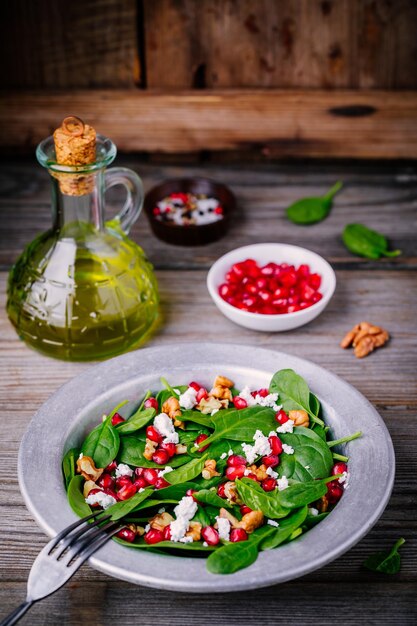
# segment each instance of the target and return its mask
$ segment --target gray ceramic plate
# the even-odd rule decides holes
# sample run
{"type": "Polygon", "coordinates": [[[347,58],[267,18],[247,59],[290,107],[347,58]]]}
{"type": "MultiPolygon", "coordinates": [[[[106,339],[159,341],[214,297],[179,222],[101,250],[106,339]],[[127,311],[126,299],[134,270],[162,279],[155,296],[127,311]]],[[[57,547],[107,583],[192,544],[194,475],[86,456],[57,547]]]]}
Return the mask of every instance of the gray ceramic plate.
{"type": "Polygon", "coordinates": [[[249,568],[227,576],[214,575],[207,572],[204,559],[159,555],[127,548],[112,542],[101,549],[89,562],[93,567],[110,575],[145,586],[188,592],[223,592],[256,588],[286,581],[306,574],[337,558],[355,544],[371,529],[382,513],[389,499],[394,481],[395,461],[392,443],[383,421],[367,400],[349,384],[313,363],[280,352],[230,344],[177,344],[140,350],[109,360],[84,372],[60,388],[40,409],[31,422],[21,444],[19,455],[19,482],[26,504],[40,526],[50,537],[75,520],[75,516],[67,503],[61,472],[61,459],[66,449],[79,445],[101,416],[123,399],[130,399],[134,406],[146,389],[160,389],[160,375],[177,384],[185,384],[194,379],[210,384],[217,373],[233,378],[238,388],[248,384],[255,388],[267,386],[273,373],[282,368],[292,368],[305,378],[322,403],[325,417],[335,439],[362,429],[363,437],[347,445],[344,452],[350,456],[350,477],[348,489],[334,511],[321,523],[295,541],[271,551],[261,553],[257,561],[249,568]]]}

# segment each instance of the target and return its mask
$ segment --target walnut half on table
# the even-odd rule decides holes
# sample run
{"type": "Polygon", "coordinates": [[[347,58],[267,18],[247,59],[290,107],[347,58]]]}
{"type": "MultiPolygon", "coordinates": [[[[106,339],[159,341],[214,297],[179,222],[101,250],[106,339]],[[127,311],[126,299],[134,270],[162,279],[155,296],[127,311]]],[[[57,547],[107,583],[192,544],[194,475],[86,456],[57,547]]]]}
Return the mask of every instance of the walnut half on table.
{"type": "Polygon", "coordinates": [[[373,325],[367,322],[361,322],[355,326],[352,330],[347,333],[340,344],[341,347],[345,349],[353,345],[355,356],[358,358],[362,358],[368,355],[375,349],[383,346],[389,339],[389,333],[384,329],[378,326],[373,325]]]}

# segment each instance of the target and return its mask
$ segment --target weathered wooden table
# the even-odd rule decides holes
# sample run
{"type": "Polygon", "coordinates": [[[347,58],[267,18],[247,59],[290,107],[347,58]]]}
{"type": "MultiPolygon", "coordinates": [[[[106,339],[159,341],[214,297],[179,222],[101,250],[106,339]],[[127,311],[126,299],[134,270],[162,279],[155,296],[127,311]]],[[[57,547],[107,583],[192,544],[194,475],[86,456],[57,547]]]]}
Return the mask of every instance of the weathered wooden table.
{"type": "MultiPolygon", "coordinates": [[[[147,188],[166,177],[188,174],[209,175],[230,185],[236,194],[239,208],[230,236],[207,247],[188,249],[166,245],[154,239],[143,216],[133,230],[133,238],[142,244],[156,268],[161,293],[164,324],[148,345],[169,344],[178,341],[219,341],[248,344],[283,350],[312,360],[345,378],[367,396],[383,417],[391,433],[397,455],[397,476],[391,501],[380,521],[358,545],[330,565],[305,577],[279,586],[242,593],[196,596],[137,587],[103,575],[85,566],[63,590],[33,608],[22,624],[152,625],[267,624],[317,625],[344,624],[412,625],[417,622],[416,420],[417,276],[416,234],[417,178],[416,169],[406,165],[292,165],[179,167],[151,165],[127,158],[118,160],[142,174],[147,188]],[[324,255],[336,268],[338,283],[336,293],[325,312],[306,327],[288,333],[261,334],[235,326],[219,313],[208,296],[204,280],[211,263],[224,252],[248,242],[279,241],[303,245],[324,255]],[[359,221],[385,232],[404,253],[398,258],[371,262],[351,256],[343,247],[340,236],[344,224],[359,221]],[[284,207],[300,196],[323,192],[340,178],[345,182],[344,192],[337,197],[332,214],[324,223],[309,227],[297,227],[284,218],[284,207]],[[352,352],[339,349],[339,341],[345,332],[361,320],[369,320],[386,328],[393,334],[389,345],[363,360],[355,359],[352,352]],[[398,575],[390,577],[369,572],[360,565],[370,553],[390,546],[401,535],[408,541],[402,550],[402,569],[398,575]]],[[[27,575],[33,560],[46,540],[26,509],[19,491],[16,468],[19,442],[34,411],[57,387],[90,365],[55,361],[33,352],[18,340],[4,313],[7,271],[25,243],[49,226],[49,180],[33,160],[3,164],[0,175],[1,224],[0,407],[0,618],[24,598],[27,575]]]]}

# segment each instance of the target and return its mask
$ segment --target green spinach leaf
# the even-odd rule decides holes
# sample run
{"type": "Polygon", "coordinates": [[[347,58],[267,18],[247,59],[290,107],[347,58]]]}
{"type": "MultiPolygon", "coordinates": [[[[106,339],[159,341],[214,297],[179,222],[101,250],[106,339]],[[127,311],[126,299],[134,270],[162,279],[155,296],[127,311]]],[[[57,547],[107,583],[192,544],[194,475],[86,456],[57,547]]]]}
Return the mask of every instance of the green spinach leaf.
{"type": "Polygon", "coordinates": [[[111,420],[114,413],[108,416],[105,420],[89,433],[82,446],[82,453],[92,458],[98,468],[104,468],[115,459],[118,453],[120,444],[120,437],[118,431],[111,425],[111,420]]]}
{"type": "Polygon", "coordinates": [[[279,394],[279,402],[283,407],[286,412],[302,409],[308,413],[313,422],[317,423],[324,427],[323,421],[317,417],[316,411],[319,409],[319,403],[317,399],[310,391],[306,381],[292,369],[283,369],[274,374],[269,387],[270,392],[279,394]]]}
{"type": "Polygon", "coordinates": [[[255,510],[260,510],[267,518],[278,519],[286,517],[290,513],[290,508],[283,506],[277,497],[272,496],[261,488],[260,485],[251,479],[244,478],[236,480],[236,484],[238,492],[244,503],[252,509],[255,510]]]}
{"type": "Polygon", "coordinates": [[[373,230],[368,228],[362,224],[348,224],[343,231],[342,238],[345,245],[350,252],[359,256],[374,259],[378,259],[382,256],[391,257],[395,257],[401,254],[401,250],[388,251],[388,240],[381,234],[373,230]]]}
{"type": "Polygon", "coordinates": [[[399,538],[391,550],[382,551],[372,555],[367,558],[364,563],[365,567],[370,570],[387,574],[395,574],[399,572],[401,564],[401,559],[398,550],[405,542],[405,539],[399,538]]]}
{"type": "Polygon", "coordinates": [[[317,434],[312,429],[301,427],[295,427],[293,433],[284,433],[279,435],[282,442],[293,447],[294,453],[291,455],[282,454],[280,464],[277,469],[280,476],[284,475],[288,478],[292,478],[301,482],[324,478],[330,475],[331,469],[333,465],[333,459],[332,454],[326,442],[317,434]]]}
{"type": "Polygon", "coordinates": [[[224,499],[217,495],[216,491],[214,491],[207,489],[201,489],[194,494],[195,499],[199,502],[204,504],[208,504],[218,508],[226,508],[231,509],[234,507],[228,501],[224,499]]]}
{"type": "Polygon", "coordinates": [[[145,426],[155,417],[156,413],[155,409],[151,408],[147,409],[138,411],[132,415],[129,419],[124,422],[119,423],[116,427],[119,434],[130,434],[139,430],[145,426]]]}
{"type": "Polygon", "coordinates": [[[150,488],[146,488],[143,492],[138,492],[133,496],[127,500],[118,502],[114,504],[106,510],[106,514],[107,513],[111,514],[111,520],[115,521],[120,519],[131,513],[140,503],[150,497],[154,490],[150,488]]]}
{"type": "Polygon", "coordinates": [[[296,530],[305,522],[307,515],[307,506],[304,506],[294,511],[284,519],[280,520],[279,525],[273,532],[270,529],[266,537],[261,542],[261,550],[273,549],[288,539],[292,534],[296,530]]]}
{"type": "Polygon", "coordinates": [[[74,448],[68,450],[64,457],[62,462],[62,466],[65,482],[66,489],[68,490],[69,484],[76,473],[76,461],[79,455],[78,449],[74,448]]]}
{"type": "MultiPolygon", "coordinates": [[[[118,456],[119,462],[126,463],[133,466],[151,468],[157,468],[162,469],[162,466],[146,459],[143,455],[145,446],[144,442],[134,436],[122,436],[120,439],[120,448],[118,456]]],[[[185,464],[190,460],[190,456],[185,454],[183,455],[177,455],[171,459],[167,464],[171,467],[178,467],[185,464]]]]}
{"type": "Polygon", "coordinates": [[[83,493],[83,486],[85,481],[83,476],[79,475],[75,475],[71,480],[69,484],[67,493],[68,501],[72,509],[79,517],[83,517],[87,516],[91,514],[91,510],[90,506],[86,502],[83,493]]]}
{"type": "Polygon", "coordinates": [[[220,411],[211,418],[215,429],[214,433],[204,442],[204,445],[225,438],[236,441],[252,441],[256,431],[260,430],[267,435],[271,430],[275,430],[276,426],[276,422],[274,418],[275,412],[270,408],[258,406],[253,406],[242,410],[220,411]]]}
{"type": "Polygon", "coordinates": [[[196,477],[201,474],[205,462],[207,458],[207,453],[203,457],[194,459],[185,464],[177,469],[167,473],[163,476],[171,485],[175,485],[181,483],[192,481],[192,479],[196,477]]]}
{"type": "Polygon", "coordinates": [[[302,198],[288,207],[286,213],[289,220],[297,224],[307,225],[319,222],[325,219],[331,210],[333,198],[342,187],[342,182],[338,181],[324,196],[302,198]]]}

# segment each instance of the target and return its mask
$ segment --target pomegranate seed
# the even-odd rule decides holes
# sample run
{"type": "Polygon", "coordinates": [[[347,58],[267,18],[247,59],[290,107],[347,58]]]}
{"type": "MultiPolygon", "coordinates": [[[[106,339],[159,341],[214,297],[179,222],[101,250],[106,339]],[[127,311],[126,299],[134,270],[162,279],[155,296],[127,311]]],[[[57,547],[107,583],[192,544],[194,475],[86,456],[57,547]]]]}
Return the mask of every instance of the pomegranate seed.
{"type": "Polygon", "coordinates": [[[150,545],[158,543],[164,540],[164,536],[162,531],[155,529],[151,529],[144,535],[144,539],[146,543],[150,545]]]}
{"type": "Polygon", "coordinates": [[[130,477],[128,476],[121,476],[117,478],[115,482],[118,489],[120,489],[125,486],[127,485],[131,485],[132,483],[132,481],[130,477]]]}
{"type": "Polygon", "coordinates": [[[275,418],[278,423],[282,425],[282,424],[286,423],[289,419],[288,415],[282,410],[281,410],[276,413],[275,418]]]}
{"type": "Polygon", "coordinates": [[[274,294],[274,298],[279,299],[287,299],[289,296],[289,292],[288,288],[284,287],[277,287],[274,291],[273,296],[274,294]]]}
{"type": "Polygon", "coordinates": [[[268,467],[276,467],[279,463],[279,459],[278,455],[270,454],[271,455],[264,456],[262,459],[262,463],[268,467]]]}
{"type": "Polygon", "coordinates": [[[165,527],[163,531],[163,539],[167,541],[171,540],[171,529],[170,524],[166,526],[165,527]]]}
{"type": "Polygon", "coordinates": [[[231,467],[242,466],[240,465],[246,466],[246,460],[243,456],[237,455],[230,455],[227,459],[227,466],[231,467]]]}
{"type": "Polygon", "coordinates": [[[341,474],[348,471],[348,467],[346,463],[342,462],[337,462],[333,467],[331,473],[332,475],[341,474]]]}
{"type": "Polygon", "coordinates": [[[297,274],[301,277],[308,277],[310,274],[310,270],[309,266],[305,264],[301,264],[298,269],[297,272],[297,274]]]}
{"type": "Polygon", "coordinates": [[[198,501],[194,496],[195,493],[197,493],[197,490],[192,489],[188,489],[186,492],[187,497],[188,496],[191,496],[195,502],[199,502],[198,501]]]}
{"type": "MultiPolygon", "coordinates": [[[[90,490],[88,495],[90,496],[103,491],[102,489],[94,488],[90,490]]],[[[100,504],[97,503],[89,505],[93,508],[101,508],[100,504]]]]}
{"type": "Polygon", "coordinates": [[[109,463],[105,469],[105,472],[111,473],[112,472],[116,469],[117,465],[117,464],[116,460],[115,460],[110,463],[109,463]]]}
{"type": "Polygon", "coordinates": [[[163,439],[162,435],[158,432],[154,426],[148,426],[146,429],[146,437],[152,441],[157,443],[161,443],[163,439]]]}
{"type": "Polygon", "coordinates": [[[271,449],[272,454],[274,455],[278,455],[282,453],[282,443],[278,436],[272,435],[271,435],[268,439],[271,449]]]}
{"type": "Polygon", "coordinates": [[[244,504],[240,506],[240,511],[242,515],[242,516],[247,514],[253,511],[252,510],[252,509],[246,505],[244,505],[244,504]]]}
{"type": "Polygon", "coordinates": [[[202,386],[198,383],[194,381],[193,381],[189,383],[189,387],[192,387],[197,393],[201,388],[202,386]]]}
{"type": "Polygon", "coordinates": [[[288,305],[287,313],[292,313],[296,312],[300,310],[300,306],[298,305],[290,305],[289,307],[288,305]]]}
{"type": "Polygon", "coordinates": [[[261,486],[264,491],[268,492],[272,491],[276,488],[277,484],[277,482],[274,478],[270,477],[268,477],[261,482],[261,486]]]}
{"type": "Polygon", "coordinates": [[[110,489],[105,489],[104,492],[108,495],[112,497],[116,500],[117,500],[117,493],[114,491],[110,489]]]}
{"type": "Polygon", "coordinates": [[[144,471],[145,468],[141,467],[136,467],[134,471],[136,477],[141,477],[143,475],[144,471]]]}
{"type": "Polygon", "coordinates": [[[136,534],[134,531],[129,528],[125,527],[127,528],[123,528],[115,535],[118,537],[126,541],[131,543],[135,540],[136,534]]]}
{"type": "Polygon", "coordinates": [[[235,396],[233,399],[233,403],[236,409],[241,410],[247,408],[248,404],[247,404],[246,400],[245,400],[239,396],[235,396]]]}
{"type": "Polygon", "coordinates": [[[147,483],[147,484],[151,485],[155,484],[158,478],[158,473],[156,469],[152,468],[145,468],[143,473],[143,477],[147,483]]]}
{"type": "Polygon", "coordinates": [[[227,467],[226,472],[225,471],[226,476],[229,480],[233,481],[237,478],[240,478],[244,476],[245,469],[245,465],[237,465],[239,466],[231,467],[227,467]]]}
{"type": "Polygon", "coordinates": [[[239,277],[231,271],[228,271],[225,276],[225,280],[229,283],[235,283],[239,282],[239,277]]]}
{"type": "Polygon", "coordinates": [[[263,398],[267,397],[269,394],[270,393],[268,389],[264,388],[262,388],[255,392],[255,398],[257,394],[258,395],[263,398]]]}
{"type": "Polygon", "coordinates": [[[215,208],[214,213],[217,214],[223,214],[223,208],[220,206],[219,206],[215,208]]]}
{"type": "Polygon", "coordinates": [[[217,495],[222,498],[226,498],[227,497],[225,493],[225,484],[227,483],[222,483],[218,485],[217,490],[217,495]]]}
{"type": "Polygon", "coordinates": [[[255,284],[258,290],[265,289],[267,285],[267,281],[266,278],[262,277],[261,277],[257,279],[255,284]]]}
{"type": "Polygon", "coordinates": [[[211,526],[207,526],[202,529],[201,534],[203,538],[209,546],[210,545],[216,545],[218,544],[220,540],[218,532],[211,526]]]}
{"type": "Polygon", "coordinates": [[[256,481],[258,480],[256,474],[255,474],[252,472],[248,473],[250,474],[245,475],[245,479],[246,478],[256,481]]]}
{"type": "Polygon", "coordinates": [[[317,291],[320,287],[321,283],[321,276],[319,274],[313,273],[315,274],[311,274],[309,278],[308,283],[313,289],[317,291]]]}
{"type": "Polygon", "coordinates": [[[113,489],[115,483],[114,479],[109,475],[111,474],[103,473],[102,475],[97,482],[98,485],[104,489],[113,489]]]}
{"type": "Polygon", "coordinates": [[[272,276],[275,274],[276,264],[272,263],[270,263],[260,268],[260,271],[263,276],[272,276]]]}
{"type": "Polygon", "coordinates": [[[235,528],[231,530],[230,535],[230,541],[232,542],[236,542],[245,541],[248,539],[248,535],[246,531],[244,529],[240,528],[235,528]]]}
{"type": "Polygon", "coordinates": [[[139,492],[140,489],[143,489],[148,485],[143,477],[138,477],[140,478],[136,478],[136,479],[133,483],[133,484],[139,492]]]}
{"type": "Polygon", "coordinates": [[[196,402],[199,403],[200,403],[201,400],[208,397],[208,390],[203,387],[201,387],[196,396],[196,402]]]}
{"type": "Polygon", "coordinates": [[[250,295],[244,297],[242,301],[245,307],[250,308],[254,307],[255,306],[257,301],[255,297],[250,295]]]}
{"type": "Polygon", "coordinates": [[[125,420],[120,414],[116,413],[115,413],[112,418],[111,421],[112,426],[116,426],[116,425],[125,421],[125,420]]]}
{"type": "Polygon", "coordinates": [[[244,262],[240,262],[232,265],[231,271],[239,278],[242,279],[246,274],[246,266],[244,262]]]}
{"type": "Polygon", "coordinates": [[[166,488],[166,487],[170,486],[170,483],[167,482],[164,478],[165,477],[158,477],[155,483],[154,484],[155,488],[158,489],[166,488]]]}
{"type": "Polygon", "coordinates": [[[159,464],[157,465],[162,465],[166,464],[169,460],[170,457],[167,451],[161,448],[156,451],[152,456],[152,460],[153,462],[159,464]]]}
{"type": "Polygon", "coordinates": [[[258,289],[254,282],[248,282],[245,287],[248,294],[252,296],[256,296],[258,292],[258,289]]]}
{"type": "Polygon", "coordinates": [[[130,499],[137,492],[137,488],[131,483],[130,485],[126,485],[117,491],[117,500],[122,501],[130,499]]]}
{"type": "Polygon", "coordinates": [[[149,397],[144,403],[144,408],[149,409],[147,408],[152,408],[158,411],[159,409],[158,401],[153,397],[149,397]]]}
{"type": "Polygon", "coordinates": [[[313,288],[308,285],[306,285],[302,291],[301,296],[302,299],[306,301],[310,301],[312,299],[316,292],[313,288]]]}
{"type": "Polygon", "coordinates": [[[210,444],[201,447],[201,446],[198,445],[207,439],[208,439],[208,435],[203,433],[199,435],[198,435],[194,442],[195,444],[199,446],[198,449],[199,452],[204,452],[210,445],[210,444]]]}
{"type": "Polygon", "coordinates": [[[343,494],[343,487],[339,484],[337,480],[331,482],[327,484],[327,498],[330,504],[336,504],[340,499],[343,494]]]}
{"type": "Polygon", "coordinates": [[[318,292],[316,292],[310,301],[314,304],[322,299],[322,294],[318,292]]]}
{"type": "Polygon", "coordinates": [[[273,296],[271,292],[267,290],[259,290],[258,293],[258,297],[266,304],[268,304],[272,302],[273,296]]]}
{"type": "Polygon", "coordinates": [[[160,449],[165,450],[171,459],[176,453],[176,444],[172,443],[161,443],[160,445],[160,449]]]}

